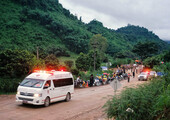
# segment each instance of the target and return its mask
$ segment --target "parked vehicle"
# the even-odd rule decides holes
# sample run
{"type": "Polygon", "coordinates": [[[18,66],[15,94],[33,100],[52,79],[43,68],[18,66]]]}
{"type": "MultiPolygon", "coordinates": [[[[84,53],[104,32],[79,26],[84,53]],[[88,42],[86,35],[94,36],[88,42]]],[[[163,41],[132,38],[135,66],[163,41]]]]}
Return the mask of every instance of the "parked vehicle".
{"type": "Polygon", "coordinates": [[[164,75],[164,73],[162,72],[157,72],[157,76],[163,77],[164,75]]]}
{"type": "Polygon", "coordinates": [[[108,80],[108,74],[107,73],[103,73],[102,80],[103,84],[105,85],[108,80]]]}
{"type": "Polygon", "coordinates": [[[18,87],[16,97],[16,101],[19,102],[26,104],[40,105],[49,106],[50,104],[50,103],[62,100],[69,101],[71,98],[71,96],[74,92],[74,80],[72,75],[70,72],[54,71],[36,71],[25,78],[18,87]]]}
{"type": "Polygon", "coordinates": [[[117,76],[118,80],[120,81],[124,79],[123,75],[119,75],[121,76],[117,76]]]}
{"type": "Polygon", "coordinates": [[[153,77],[157,77],[157,73],[154,71],[150,71],[150,75],[148,76],[153,77]]]}
{"type": "Polygon", "coordinates": [[[94,84],[92,85],[97,86],[98,86],[102,85],[102,81],[100,81],[100,79],[96,77],[94,80],[94,84]]]}
{"type": "Polygon", "coordinates": [[[128,78],[128,74],[127,73],[123,73],[122,75],[124,80],[127,80],[128,78]]]}
{"type": "Polygon", "coordinates": [[[106,80],[106,84],[110,84],[111,82],[111,77],[108,77],[107,82],[106,80]]]}
{"type": "Polygon", "coordinates": [[[138,78],[139,82],[141,80],[148,80],[149,74],[148,72],[142,72],[139,76],[138,74],[138,78]]]}

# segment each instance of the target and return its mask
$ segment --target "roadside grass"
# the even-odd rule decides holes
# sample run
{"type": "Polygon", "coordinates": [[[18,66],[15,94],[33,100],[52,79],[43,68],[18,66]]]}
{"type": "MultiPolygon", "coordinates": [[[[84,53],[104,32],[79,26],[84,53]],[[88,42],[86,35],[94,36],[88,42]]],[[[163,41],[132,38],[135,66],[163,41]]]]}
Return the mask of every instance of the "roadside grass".
{"type": "Polygon", "coordinates": [[[168,103],[170,103],[170,96],[168,95],[169,91],[169,90],[168,86],[170,82],[169,75],[168,76],[161,78],[156,78],[150,81],[149,83],[141,85],[137,88],[128,88],[123,91],[120,95],[113,96],[113,98],[107,101],[108,102],[104,105],[105,111],[106,113],[108,118],[113,118],[117,120],[144,120],[142,119],[148,120],[152,120],[158,118],[161,120],[166,119],[167,112],[169,110],[170,106],[168,103]],[[163,98],[166,100],[162,101],[164,100],[160,99],[160,97],[165,94],[167,95],[163,98]],[[159,107],[159,103],[165,102],[164,101],[166,101],[167,102],[163,104],[162,107],[159,107]],[[168,109],[164,112],[162,112],[166,109],[168,109]],[[160,116],[162,117],[157,117],[160,116]]]}
{"type": "Polygon", "coordinates": [[[24,78],[26,76],[24,76],[20,78],[15,78],[5,77],[1,77],[0,80],[0,94],[11,94],[16,93],[17,89],[17,88],[19,84],[24,78]]]}

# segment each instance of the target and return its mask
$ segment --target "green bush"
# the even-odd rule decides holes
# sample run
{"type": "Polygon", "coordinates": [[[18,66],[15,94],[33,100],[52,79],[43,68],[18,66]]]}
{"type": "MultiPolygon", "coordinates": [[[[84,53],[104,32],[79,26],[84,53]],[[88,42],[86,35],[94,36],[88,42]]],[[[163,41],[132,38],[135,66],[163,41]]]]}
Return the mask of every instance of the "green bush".
{"type": "Polygon", "coordinates": [[[90,77],[92,73],[94,77],[94,79],[97,74],[98,74],[102,75],[103,71],[100,70],[96,71],[98,70],[94,71],[90,71],[84,72],[80,71],[78,75],[79,77],[80,75],[81,79],[86,80],[84,81],[90,80],[90,77]]]}
{"type": "Polygon", "coordinates": [[[167,89],[166,87],[163,93],[157,97],[155,107],[154,105],[155,109],[155,113],[158,115],[154,118],[157,120],[160,119],[164,119],[169,118],[170,120],[170,85],[168,85],[167,89]]]}
{"type": "Polygon", "coordinates": [[[158,101],[160,100],[160,95],[164,93],[164,88],[167,88],[167,86],[170,82],[170,79],[166,80],[168,79],[165,80],[165,78],[158,78],[158,79],[151,80],[149,84],[145,84],[140,86],[137,88],[128,88],[125,90],[119,95],[115,96],[110,100],[106,103],[104,107],[105,107],[108,118],[112,118],[113,117],[117,120],[143,120],[143,119],[147,120],[151,120],[160,114],[160,113],[158,112],[163,111],[164,107],[158,111],[155,106],[158,102],[165,102],[163,101],[158,101]],[[127,110],[129,107],[130,111],[128,113],[127,110]]]}
{"type": "Polygon", "coordinates": [[[19,82],[21,82],[22,81],[24,77],[16,78],[2,77],[0,79],[0,94],[8,93],[12,93],[17,91],[17,86],[18,88],[19,82]]]}
{"type": "Polygon", "coordinates": [[[15,76],[19,77],[23,75],[27,74],[32,70],[35,65],[34,64],[36,61],[36,57],[32,54],[29,52],[25,50],[13,50],[7,49],[7,50],[0,52],[0,76],[6,76],[17,77],[15,76]]]}
{"type": "Polygon", "coordinates": [[[70,71],[72,74],[78,76],[79,72],[80,71],[76,68],[72,68],[70,71]]]}
{"type": "Polygon", "coordinates": [[[48,55],[45,59],[45,61],[46,69],[53,70],[53,69],[56,70],[59,68],[59,61],[55,55],[53,54],[48,55]]]}
{"type": "Polygon", "coordinates": [[[117,58],[113,60],[112,61],[112,66],[110,67],[117,67],[117,64],[119,66],[124,64],[128,64],[132,63],[132,59],[127,58],[125,59],[119,59],[121,58],[117,59],[117,58]]]}
{"type": "Polygon", "coordinates": [[[66,60],[65,62],[64,60],[65,65],[70,68],[74,65],[74,61],[70,60],[66,60]]]}
{"type": "Polygon", "coordinates": [[[56,57],[63,56],[70,57],[70,56],[66,50],[66,49],[59,46],[55,46],[53,45],[49,47],[47,51],[49,55],[50,54],[54,54],[56,57]]]}
{"type": "Polygon", "coordinates": [[[87,55],[83,53],[80,53],[79,57],[76,59],[75,64],[77,68],[78,69],[83,71],[87,71],[89,68],[88,60],[89,62],[89,60],[87,55]]]}
{"type": "Polygon", "coordinates": [[[80,71],[78,75],[79,76],[81,77],[79,78],[85,81],[90,79],[90,77],[89,73],[87,73],[80,71]]]}

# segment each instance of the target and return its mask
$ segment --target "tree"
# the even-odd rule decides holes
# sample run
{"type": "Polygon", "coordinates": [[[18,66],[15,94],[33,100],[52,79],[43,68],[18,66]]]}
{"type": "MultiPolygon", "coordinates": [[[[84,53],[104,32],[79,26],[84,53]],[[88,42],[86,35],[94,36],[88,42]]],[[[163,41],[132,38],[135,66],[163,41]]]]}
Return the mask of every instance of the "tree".
{"type": "Polygon", "coordinates": [[[166,62],[170,62],[170,49],[169,51],[165,53],[164,58],[165,63],[166,62]]]}
{"type": "Polygon", "coordinates": [[[80,54],[76,61],[76,65],[77,69],[85,71],[89,70],[89,60],[87,55],[82,53],[80,53],[80,54]]]}
{"type": "Polygon", "coordinates": [[[108,46],[107,41],[106,37],[105,39],[101,34],[97,34],[93,36],[90,40],[89,45],[91,49],[92,51],[93,49],[94,56],[93,54],[94,61],[93,59],[94,71],[96,68],[96,52],[97,50],[100,55],[100,58],[103,62],[104,58],[104,55],[106,51],[108,46]]]}
{"type": "Polygon", "coordinates": [[[33,69],[35,65],[36,57],[32,54],[25,50],[13,50],[7,49],[9,50],[2,51],[0,54],[0,76],[7,76],[7,75],[12,77],[16,77],[28,74],[33,69]]]}
{"type": "Polygon", "coordinates": [[[78,76],[79,72],[80,71],[76,68],[73,68],[70,70],[72,74],[78,76]]]}
{"type": "Polygon", "coordinates": [[[59,61],[55,55],[52,54],[48,55],[45,59],[45,64],[47,69],[52,70],[52,69],[57,70],[59,65],[59,61]]]}
{"type": "MultiPolygon", "coordinates": [[[[88,62],[90,70],[91,69],[92,69],[94,65],[94,51],[90,51],[87,55],[88,57],[88,61],[90,62],[88,62]]],[[[95,51],[96,53],[95,52],[96,57],[96,61],[95,59],[96,65],[95,64],[96,69],[95,67],[96,71],[99,67],[100,69],[101,61],[101,56],[100,58],[101,55],[97,52],[99,51],[95,51]]]]}
{"type": "Polygon", "coordinates": [[[73,66],[74,62],[70,60],[66,60],[65,62],[64,60],[65,65],[69,67],[70,68],[73,66]]]}
{"type": "MultiPolygon", "coordinates": [[[[76,65],[77,69],[81,70],[86,71],[90,69],[93,69],[94,63],[94,51],[91,51],[87,54],[80,53],[80,55],[77,59],[76,61],[76,65]]],[[[100,57],[97,51],[96,53],[96,69],[98,69],[100,67],[101,61],[100,57]]]]}
{"type": "Polygon", "coordinates": [[[158,52],[158,47],[156,43],[152,42],[146,42],[142,43],[140,42],[135,45],[134,46],[132,51],[141,57],[142,60],[155,54],[158,52]]]}
{"type": "Polygon", "coordinates": [[[64,50],[64,48],[59,46],[51,45],[48,49],[48,51],[47,49],[48,54],[53,54],[57,57],[62,56],[70,57],[70,56],[67,52],[65,48],[64,50]]]}
{"type": "Polygon", "coordinates": [[[149,57],[146,59],[145,59],[143,63],[145,64],[143,65],[149,66],[147,67],[153,68],[155,64],[156,65],[159,65],[162,60],[163,55],[162,54],[160,55],[149,57]]]}
{"type": "Polygon", "coordinates": [[[98,53],[100,54],[104,54],[106,51],[108,46],[107,39],[100,34],[97,34],[93,36],[90,40],[89,45],[91,50],[95,50],[94,49],[100,52],[98,53]]]}

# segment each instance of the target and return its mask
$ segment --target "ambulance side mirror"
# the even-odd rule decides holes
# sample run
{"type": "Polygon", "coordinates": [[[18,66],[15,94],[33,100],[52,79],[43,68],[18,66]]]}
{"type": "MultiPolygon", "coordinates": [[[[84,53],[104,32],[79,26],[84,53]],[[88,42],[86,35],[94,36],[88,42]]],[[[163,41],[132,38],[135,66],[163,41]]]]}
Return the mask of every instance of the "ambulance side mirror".
{"type": "Polygon", "coordinates": [[[47,89],[49,86],[49,84],[47,83],[45,84],[43,89],[47,89]]]}
{"type": "Polygon", "coordinates": [[[47,89],[48,87],[49,86],[44,86],[43,89],[47,89]]]}

